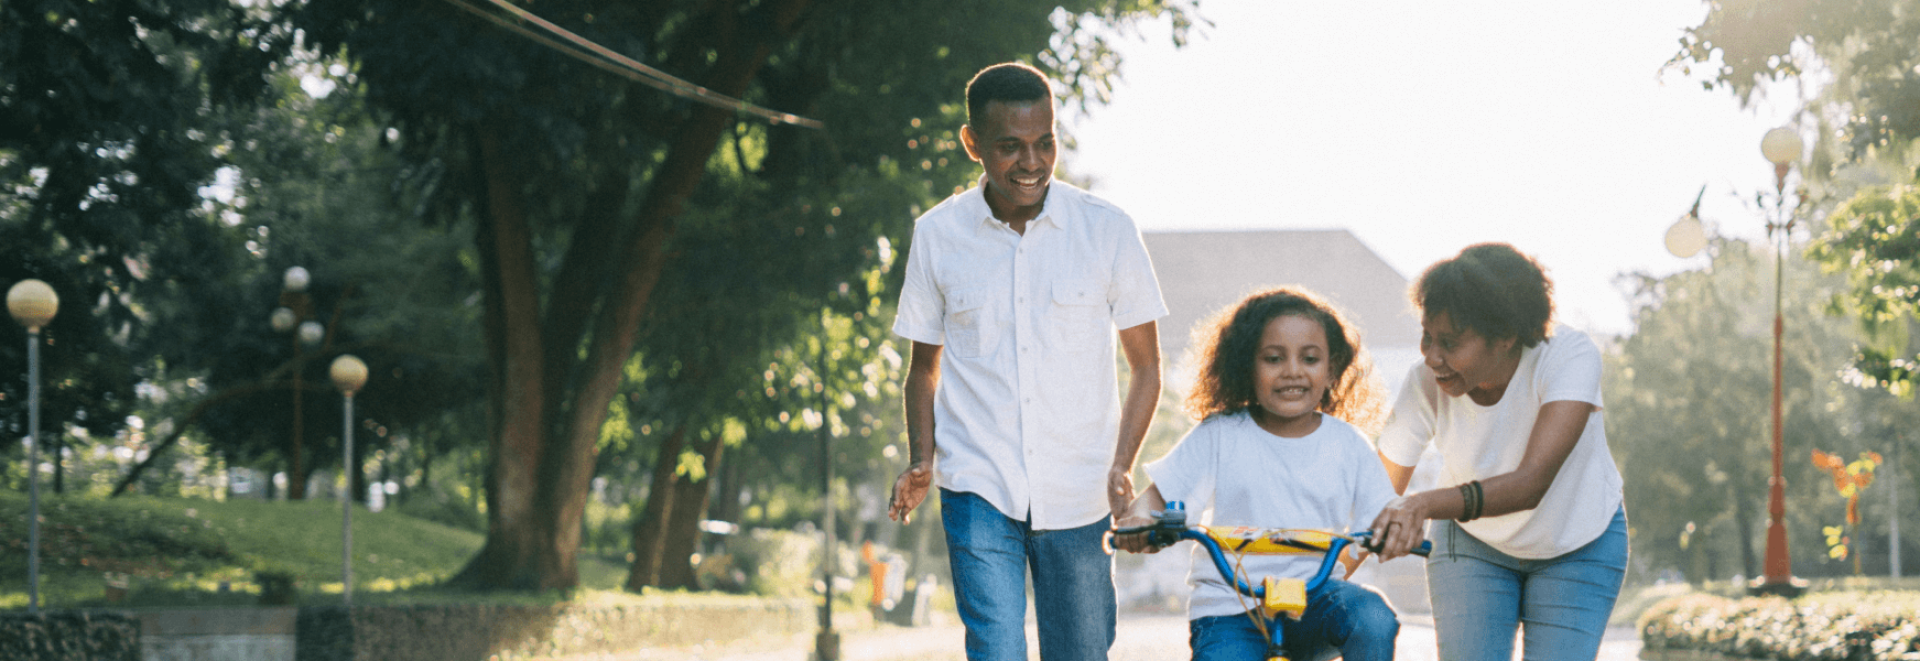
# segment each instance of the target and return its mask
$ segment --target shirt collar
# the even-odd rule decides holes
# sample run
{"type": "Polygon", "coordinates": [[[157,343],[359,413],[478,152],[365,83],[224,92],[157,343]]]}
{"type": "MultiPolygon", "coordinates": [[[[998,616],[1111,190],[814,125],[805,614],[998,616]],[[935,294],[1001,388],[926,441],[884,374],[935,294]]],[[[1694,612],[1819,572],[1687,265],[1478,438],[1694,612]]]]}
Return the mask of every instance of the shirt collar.
{"type": "MultiPolygon", "coordinates": [[[[1064,227],[1069,220],[1061,184],[1058,180],[1050,180],[1045,203],[1039,216],[1029,222],[1029,227],[1045,224],[1050,224],[1057,228],[1064,227]]],[[[976,185],[968,193],[983,224],[991,226],[1002,226],[1006,224],[994,217],[993,213],[985,198],[986,178],[983,173],[976,181],[976,185]]]]}

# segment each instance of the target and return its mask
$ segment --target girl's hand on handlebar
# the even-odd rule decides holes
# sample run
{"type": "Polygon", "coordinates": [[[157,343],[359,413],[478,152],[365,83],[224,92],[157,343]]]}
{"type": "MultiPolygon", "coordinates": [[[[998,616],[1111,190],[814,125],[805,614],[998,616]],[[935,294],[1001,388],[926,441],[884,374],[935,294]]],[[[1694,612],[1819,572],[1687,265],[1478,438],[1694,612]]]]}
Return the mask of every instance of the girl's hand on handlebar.
{"type": "MultiPolygon", "coordinates": [[[[1146,533],[1120,534],[1109,533],[1112,537],[1112,544],[1115,548],[1136,553],[1157,553],[1161,547],[1148,544],[1146,533]]],[[[1140,516],[1135,514],[1128,514],[1116,520],[1114,524],[1114,529],[1120,529],[1149,526],[1154,524],[1154,520],[1149,517],[1140,516]]]]}
{"type": "Polygon", "coordinates": [[[1370,527],[1373,537],[1376,542],[1373,549],[1383,562],[1407,555],[1423,540],[1426,521],[1431,518],[1423,501],[1416,494],[1397,498],[1389,502],[1378,515],[1370,527]]]}

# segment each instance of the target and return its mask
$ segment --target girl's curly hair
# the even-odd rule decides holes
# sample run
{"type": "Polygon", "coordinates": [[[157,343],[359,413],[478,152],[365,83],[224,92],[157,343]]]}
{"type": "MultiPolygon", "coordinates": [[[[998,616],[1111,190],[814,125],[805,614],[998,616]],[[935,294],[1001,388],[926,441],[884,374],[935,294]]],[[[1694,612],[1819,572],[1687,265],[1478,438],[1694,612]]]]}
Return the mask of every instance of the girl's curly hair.
{"type": "Polygon", "coordinates": [[[1370,436],[1377,433],[1386,418],[1386,388],[1374,372],[1371,360],[1362,345],[1358,329],[1328,300],[1302,287],[1288,286],[1255,293],[1196,328],[1194,342],[1199,349],[1200,369],[1195,387],[1185,402],[1185,411],[1196,419],[1248,410],[1257,405],[1254,373],[1259,344],[1269,322],[1281,316],[1301,316],[1320,323],[1327,337],[1331,380],[1317,408],[1322,412],[1339,417],[1370,436]]]}

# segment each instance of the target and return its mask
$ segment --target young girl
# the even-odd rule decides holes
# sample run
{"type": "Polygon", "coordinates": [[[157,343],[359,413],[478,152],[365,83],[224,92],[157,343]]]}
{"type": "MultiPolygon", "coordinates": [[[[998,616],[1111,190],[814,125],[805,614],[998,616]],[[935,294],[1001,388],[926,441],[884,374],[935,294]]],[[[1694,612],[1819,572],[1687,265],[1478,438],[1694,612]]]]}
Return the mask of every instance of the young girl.
{"type": "MultiPolygon", "coordinates": [[[[1170,500],[1183,501],[1209,525],[1327,529],[1341,532],[1362,529],[1395,494],[1377,455],[1363,433],[1376,429],[1383,417],[1385,393],[1359,343],[1357,331],[1327,301],[1302,288],[1280,288],[1253,295],[1196,333],[1203,366],[1185,408],[1202,422],[1165,456],[1145,467],[1153,484],[1131,504],[1119,527],[1144,525],[1170,500]]],[[[1398,628],[1396,615],[1380,594],[1346,581],[1330,581],[1311,595],[1302,619],[1279,618],[1289,659],[1308,661],[1340,655],[1349,661],[1391,660],[1398,628]]],[[[1260,607],[1237,593],[1197,548],[1190,571],[1190,641],[1194,661],[1256,661],[1264,658],[1268,642],[1247,612],[1260,607]]],[[[1310,555],[1247,555],[1241,559],[1246,576],[1310,578],[1321,559],[1310,555]]],[[[1126,550],[1152,552],[1139,534],[1116,540],[1126,550]]]]}

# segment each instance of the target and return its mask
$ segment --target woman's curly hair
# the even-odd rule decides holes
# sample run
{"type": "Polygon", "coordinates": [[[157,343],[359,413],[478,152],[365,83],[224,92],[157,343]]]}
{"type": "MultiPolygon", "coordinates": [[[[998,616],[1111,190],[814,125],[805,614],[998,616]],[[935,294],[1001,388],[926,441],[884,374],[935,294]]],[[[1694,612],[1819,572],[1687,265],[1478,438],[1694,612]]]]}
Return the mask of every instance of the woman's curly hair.
{"type": "Polygon", "coordinates": [[[1410,290],[1410,297],[1425,319],[1446,313],[1455,327],[1471,329],[1489,342],[1511,338],[1515,340],[1515,349],[1530,348],[1551,336],[1554,312],[1553,283],[1537,260],[1504,243],[1483,243],[1469,246],[1456,256],[1433,264],[1420,276],[1410,290]]]}
{"type": "Polygon", "coordinates": [[[1371,437],[1379,431],[1385,420],[1387,389],[1374,372],[1371,360],[1363,347],[1358,330],[1330,301],[1302,287],[1280,287],[1251,295],[1237,305],[1221,312],[1194,330],[1195,346],[1200,347],[1198,379],[1185,404],[1185,411],[1197,419],[1249,410],[1258,404],[1255,389],[1255,364],[1260,342],[1270,321],[1281,316],[1302,316],[1321,324],[1329,343],[1330,381],[1317,410],[1343,419],[1371,437]]]}

